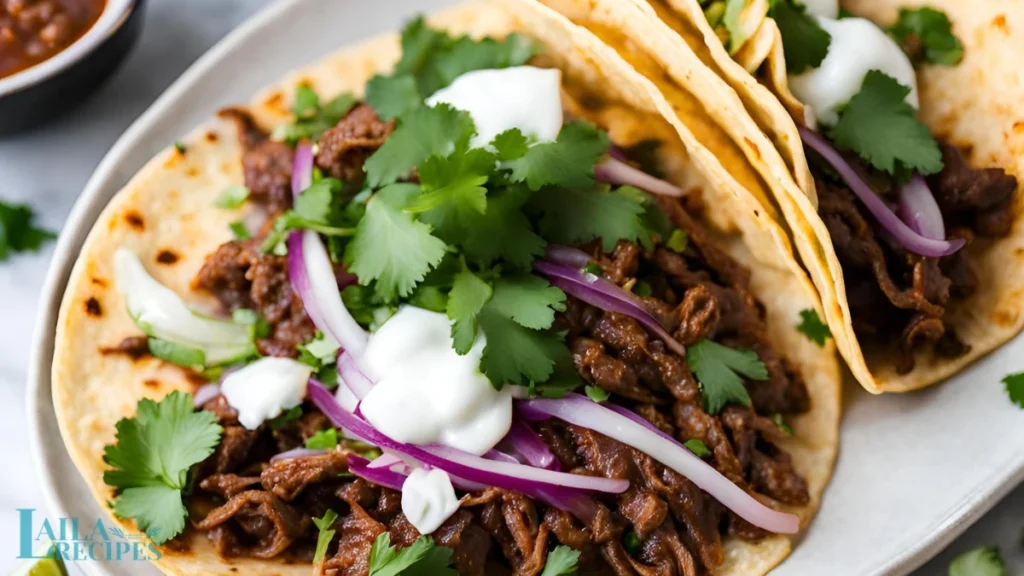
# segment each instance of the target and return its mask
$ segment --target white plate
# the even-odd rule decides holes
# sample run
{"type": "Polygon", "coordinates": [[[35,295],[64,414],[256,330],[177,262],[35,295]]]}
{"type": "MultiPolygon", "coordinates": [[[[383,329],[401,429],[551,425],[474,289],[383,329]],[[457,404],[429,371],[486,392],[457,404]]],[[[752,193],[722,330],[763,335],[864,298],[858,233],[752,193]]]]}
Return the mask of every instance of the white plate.
{"type": "MultiPolygon", "coordinates": [[[[873,397],[849,385],[839,462],[821,510],[802,543],[776,573],[850,575],[906,573],[919,566],[982,515],[1024,477],[1024,414],[1009,403],[999,381],[1007,373],[1021,370],[1024,341],[1020,337],[946,383],[922,392],[900,396],[873,397]]],[[[116,143],[91,177],[63,231],[46,283],[41,316],[36,327],[28,397],[32,448],[50,515],[96,519],[102,514],[63,449],[52,406],[49,377],[57,310],[74,260],[90,227],[108,200],[153,155],[227,104],[245,102],[261,87],[345,44],[397,27],[411,14],[451,3],[445,0],[289,0],[275,3],[229,35],[188,70],[116,143]]],[[[79,563],[88,574],[108,576],[144,576],[158,572],[133,562],[103,563],[79,563]]]]}

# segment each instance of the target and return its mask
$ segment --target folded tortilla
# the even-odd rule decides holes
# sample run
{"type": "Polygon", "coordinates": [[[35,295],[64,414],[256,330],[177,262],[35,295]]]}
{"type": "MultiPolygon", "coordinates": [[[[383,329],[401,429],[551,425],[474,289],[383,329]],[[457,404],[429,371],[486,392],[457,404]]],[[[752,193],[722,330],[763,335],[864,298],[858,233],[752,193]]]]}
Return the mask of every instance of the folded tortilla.
{"type": "MultiPolygon", "coordinates": [[[[897,371],[898,353],[894,349],[862,341],[855,335],[842,269],[828,231],[817,211],[817,194],[796,124],[805,124],[805,107],[789,92],[781,35],[775,21],[766,17],[751,37],[732,56],[709,24],[697,0],[632,0],[628,2],[593,1],[594,11],[581,9],[584,3],[571,0],[545,0],[591,29],[606,25],[612,13],[629,14],[636,31],[626,42],[612,43],[627,59],[632,50],[659,62],[666,78],[698,97],[710,115],[716,107],[728,108],[717,118],[770,189],[768,205],[779,209],[798,255],[821,295],[825,315],[839,350],[857,380],[871,393],[900,392],[924,387],[948,377],[1013,337],[1024,327],[1024,274],[1017,273],[1024,253],[1024,205],[1021,190],[1016,191],[1013,226],[1007,237],[974,241],[967,247],[969,258],[981,280],[978,290],[968,298],[951,301],[944,316],[970,350],[955,358],[943,357],[927,349],[916,349],[914,369],[904,374],[897,371]],[[771,140],[775,150],[764,150],[763,140],[771,140]]],[[[953,24],[953,32],[966,45],[964,61],[952,67],[931,66],[919,71],[920,117],[936,136],[970,152],[966,158],[973,167],[998,167],[1019,178],[1024,174],[1024,133],[1017,113],[1024,91],[1010,54],[1024,50],[1024,7],[1012,1],[959,2],[955,0],[922,1],[843,1],[844,9],[879,22],[895,22],[897,9],[926,4],[947,13],[953,24]]]]}
{"type": "MultiPolygon", "coordinates": [[[[204,297],[189,285],[209,253],[230,239],[228,224],[240,218],[240,212],[213,207],[212,201],[226,186],[242,184],[241,151],[230,122],[216,118],[182,139],[186,153],[170,148],[149,162],[111,201],[89,234],[69,281],[58,320],[52,378],[54,405],[68,451],[99,504],[105,508],[114,493],[103,481],[103,447],[114,440],[114,422],[132,415],[140,398],[160,398],[174,390],[194,391],[198,384],[185,371],[152,358],[134,360],[124,355],[98,352],[138,333],[114,281],[113,254],[121,246],[137,253],[154,278],[195,303],[204,297]]],[[[810,394],[812,410],[793,421],[794,436],[783,444],[807,482],[811,499],[809,505],[796,511],[805,526],[819,504],[834,463],[838,439],[840,376],[834,345],[817,346],[794,329],[802,309],[820,309],[816,293],[792,255],[785,232],[734,175],[739,168],[724,164],[673,114],[670,103],[607,46],[552,11],[530,2],[510,1],[468,4],[427,18],[430,24],[453,33],[500,38],[517,31],[541,42],[545,51],[536,64],[560,68],[568,109],[608,130],[614,143],[625,147],[654,137],[665,142],[659,151],[666,178],[703,197],[721,246],[752,271],[751,290],[765,306],[771,338],[800,371],[810,394]]],[[[266,130],[291,122],[291,97],[299,83],[309,85],[325,99],[345,91],[359,95],[370,76],[390,69],[401,53],[397,34],[388,34],[340,51],[262,91],[248,108],[266,130]]],[[[251,558],[221,559],[203,533],[190,532],[183,547],[176,540],[161,549],[164,556],[155,564],[167,574],[309,574],[312,566],[251,558]]],[[[730,537],[725,547],[726,561],[716,574],[765,574],[789,553],[792,538],[774,535],[754,544],[730,537]]],[[[132,530],[130,521],[117,520],[132,530]]]]}

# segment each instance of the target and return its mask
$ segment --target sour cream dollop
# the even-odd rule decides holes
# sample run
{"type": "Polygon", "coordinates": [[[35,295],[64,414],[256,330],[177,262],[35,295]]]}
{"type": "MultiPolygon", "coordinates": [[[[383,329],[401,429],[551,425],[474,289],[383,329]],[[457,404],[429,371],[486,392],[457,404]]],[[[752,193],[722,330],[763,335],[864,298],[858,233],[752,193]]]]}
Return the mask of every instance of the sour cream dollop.
{"type": "Polygon", "coordinates": [[[230,406],[238,412],[238,420],[246,429],[253,430],[259,427],[264,421],[277,417],[286,410],[299,405],[305,397],[308,381],[312,373],[312,367],[287,358],[273,357],[265,357],[227,375],[221,384],[221,392],[230,406]]]}
{"type": "Polygon", "coordinates": [[[468,354],[460,355],[453,349],[450,322],[446,315],[411,306],[405,304],[371,336],[361,360],[361,367],[375,384],[359,405],[362,414],[377,430],[397,441],[416,444],[439,443],[481,456],[498,443],[510,430],[512,418],[512,393],[509,386],[497,391],[479,368],[486,341],[481,330],[468,354]]]}
{"type": "Polygon", "coordinates": [[[202,316],[192,311],[180,296],[153,278],[147,271],[134,252],[120,247],[115,253],[114,260],[116,283],[126,302],[128,312],[139,328],[147,335],[202,350],[206,353],[206,364],[211,365],[252,352],[248,326],[202,316]]]}
{"type": "Polygon", "coordinates": [[[563,117],[560,92],[561,86],[560,70],[527,66],[519,66],[502,69],[487,69],[468,72],[458,77],[448,86],[436,92],[425,100],[429,107],[445,102],[456,109],[468,112],[473,119],[477,132],[470,144],[474,147],[486,147],[499,133],[517,127],[522,133],[538,142],[555,140],[563,124],[563,117]]]}
{"type": "Polygon", "coordinates": [[[818,21],[822,28],[832,36],[827,55],[819,67],[789,78],[789,86],[793,94],[802,102],[810,107],[817,121],[828,126],[835,125],[838,120],[838,110],[850,101],[860,90],[867,72],[877,70],[891,77],[911,90],[905,100],[915,108],[919,105],[915,71],[910,61],[899,46],[875,24],[868,20],[860,18],[847,18],[836,20],[818,17],[818,21]]]}
{"type": "Polygon", "coordinates": [[[421,534],[430,534],[439,528],[460,506],[448,473],[438,469],[425,470],[417,468],[412,471],[402,485],[402,510],[406,517],[421,534]]]}

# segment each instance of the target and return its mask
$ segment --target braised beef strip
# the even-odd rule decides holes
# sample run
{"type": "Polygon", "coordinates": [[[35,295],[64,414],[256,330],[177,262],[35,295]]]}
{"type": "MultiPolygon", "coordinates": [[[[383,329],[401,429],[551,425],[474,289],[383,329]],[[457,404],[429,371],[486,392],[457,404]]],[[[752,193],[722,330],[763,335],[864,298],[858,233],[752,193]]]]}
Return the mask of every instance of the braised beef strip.
{"type": "MultiPolygon", "coordinates": [[[[730,346],[755,349],[770,373],[766,381],[747,383],[753,407],[730,406],[714,416],[703,411],[699,385],[686,362],[629,317],[601,310],[570,297],[555,326],[566,331],[575,364],[584,381],[612,393],[611,400],[630,408],[679,440],[699,439],[711,450],[710,463],[736,484],[770,502],[802,506],[810,501],[806,484],[776,442],[784,433],[767,415],[805,413],[810,407],[808,392],[799,374],[767,339],[764,311],[748,290],[749,272],[718,248],[676,201],[662,203],[673,223],[689,234],[689,245],[682,254],[660,247],[646,254],[636,243],[620,242],[610,254],[601,254],[598,245],[585,246],[610,279],[618,283],[645,281],[653,290],[644,300],[651,312],[685,345],[708,338],[730,346]]],[[[537,576],[543,568],[548,551],[559,543],[581,551],[580,573],[625,575],[702,575],[724,562],[723,539],[732,536],[755,542],[768,534],[734,515],[685,478],[634,449],[589,430],[551,420],[534,426],[568,471],[630,480],[630,489],[619,495],[597,495],[597,516],[587,526],[569,514],[511,491],[492,489],[463,497],[462,508],[431,536],[437,544],[453,548],[452,565],[462,575],[508,574],[537,576]]],[[[276,427],[267,423],[252,432],[239,425],[235,411],[220,396],[202,407],[216,414],[225,431],[215,452],[195,470],[197,490],[189,502],[194,529],[205,532],[221,556],[288,557],[309,561],[318,532],[310,520],[330,509],[338,513],[337,534],[321,573],[332,576],[367,576],[369,551],[376,537],[387,531],[394,545],[407,547],[420,535],[401,512],[400,494],[346,474],[348,445],[322,455],[269,463],[272,455],[299,446],[331,422],[311,405],[303,405],[303,417],[276,427]]],[[[296,345],[310,340],[315,332],[288,280],[285,258],[259,252],[260,239],[228,242],[208,257],[194,284],[214,295],[226,310],[255,308],[271,326],[270,336],[258,342],[262,354],[294,357],[296,345]]],[[[358,179],[362,162],[393,130],[364,105],[354,108],[337,126],[322,135],[317,161],[326,174],[358,179]]],[[[281,190],[286,175],[276,146],[245,116],[235,111],[245,152],[246,182],[254,190],[253,200],[275,211],[287,205],[281,190]]]]}
{"type": "MultiPolygon", "coordinates": [[[[828,230],[843,270],[854,329],[861,340],[879,342],[883,347],[896,346],[900,353],[897,369],[901,374],[914,370],[914,352],[929,346],[941,357],[954,357],[967,353],[970,347],[959,338],[946,313],[950,305],[973,295],[979,282],[966,248],[943,258],[922,257],[907,251],[881,234],[873,218],[848,188],[831,178],[813,163],[819,199],[819,212],[828,230]]],[[[952,145],[942,145],[944,169],[928,180],[944,219],[948,238],[965,238],[968,243],[1006,236],[1012,224],[1017,179],[998,168],[973,169],[968,164],[963,151],[952,145]]],[[[883,196],[896,199],[895,184],[879,173],[870,173],[868,179],[883,196]]]]}

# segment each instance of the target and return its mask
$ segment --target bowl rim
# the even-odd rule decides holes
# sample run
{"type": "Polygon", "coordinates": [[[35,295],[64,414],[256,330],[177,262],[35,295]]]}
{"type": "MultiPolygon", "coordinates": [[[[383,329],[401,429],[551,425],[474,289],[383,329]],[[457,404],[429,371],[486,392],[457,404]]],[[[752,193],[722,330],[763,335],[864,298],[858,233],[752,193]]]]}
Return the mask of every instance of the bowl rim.
{"type": "Polygon", "coordinates": [[[79,38],[70,45],[51,57],[11,75],[0,78],[0,98],[40,83],[77,63],[100,46],[102,42],[120,29],[139,3],[138,0],[107,0],[98,20],[79,38]]]}

